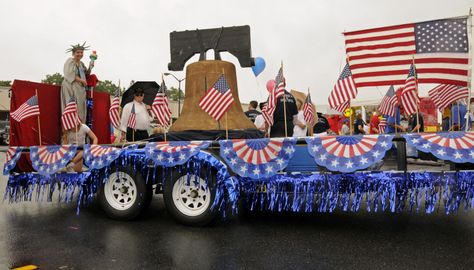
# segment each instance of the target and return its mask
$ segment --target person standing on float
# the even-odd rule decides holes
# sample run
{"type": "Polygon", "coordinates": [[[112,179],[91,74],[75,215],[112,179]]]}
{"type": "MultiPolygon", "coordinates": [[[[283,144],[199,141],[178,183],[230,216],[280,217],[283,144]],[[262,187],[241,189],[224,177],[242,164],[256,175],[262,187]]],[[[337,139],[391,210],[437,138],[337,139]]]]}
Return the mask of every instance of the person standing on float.
{"type": "Polygon", "coordinates": [[[93,66],[92,63],[88,70],[82,61],[84,51],[88,49],[84,42],[82,45],[79,44],[71,46],[72,47],[66,51],[72,53],[72,57],[66,60],[64,67],[64,79],[61,85],[61,111],[63,111],[66,105],[72,97],[75,97],[77,104],[77,111],[82,123],[85,123],[87,110],[86,103],[86,91],[85,87],[87,86],[86,75],[90,74],[90,70],[93,66]]]}

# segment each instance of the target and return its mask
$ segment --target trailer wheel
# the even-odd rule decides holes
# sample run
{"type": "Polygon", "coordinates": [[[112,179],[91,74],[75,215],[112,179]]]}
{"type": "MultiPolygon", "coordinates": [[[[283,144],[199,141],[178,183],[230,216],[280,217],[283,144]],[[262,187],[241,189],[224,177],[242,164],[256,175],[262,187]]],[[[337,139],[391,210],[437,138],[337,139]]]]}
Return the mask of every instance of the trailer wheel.
{"type": "Polygon", "coordinates": [[[140,173],[135,171],[130,167],[122,167],[110,174],[105,184],[100,188],[99,195],[99,201],[102,208],[110,218],[120,220],[131,220],[137,218],[150,204],[152,197],[152,186],[146,184],[144,179],[140,173]]]}
{"type": "Polygon", "coordinates": [[[196,176],[191,173],[189,179],[187,174],[180,174],[176,172],[172,174],[172,177],[168,178],[164,186],[164,201],[167,209],[174,219],[183,224],[195,226],[203,226],[212,222],[217,215],[217,211],[211,209],[215,196],[215,174],[211,173],[208,178],[208,184],[203,175],[196,176]]]}

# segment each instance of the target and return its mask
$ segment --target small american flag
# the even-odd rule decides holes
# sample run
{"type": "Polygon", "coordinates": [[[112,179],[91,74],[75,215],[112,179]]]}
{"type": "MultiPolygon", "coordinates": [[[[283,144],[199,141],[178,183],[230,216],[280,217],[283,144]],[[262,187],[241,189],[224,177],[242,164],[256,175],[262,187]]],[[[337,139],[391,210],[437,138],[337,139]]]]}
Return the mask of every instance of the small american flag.
{"type": "Polygon", "coordinates": [[[285,79],[283,75],[283,67],[280,67],[280,68],[277,75],[275,79],[275,84],[274,89],[270,91],[269,97],[267,103],[262,110],[263,117],[265,121],[268,125],[272,126],[274,122],[273,117],[273,115],[275,111],[278,98],[284,95],[285,94],[285,90],[286,84],[285,79]]]}
{"type": "Polygon", "coordinates": [[[387,121],[386,118],[382,118],[379,123],[378,130],[379,128],[379,134],[383,134],[385,133],[385,129],[387,125],[387,121]]]}
{"type": "Polygon", "coordinates": [[[283,74],[283,67],[280,67],[280,68],[275,79],[275,88],[274,93],[275,99],[279,98],[279,97],[284,95],[286,85],[285,80],[283,74]]]}
{"type": "Polygon", "coordinates": [[[432,89],[428,92],[430,97],[433,101],[435,105],[438,109],[442,111],[452,103],[460,99],[468,98],[469,94],[469,91],[467,87],[464,87],[453,85],[442,84],[432,89]]]}
{"type": "Polygon", "coordinates": [[[306,123],[311,124],[313,124],[315,119],[315,114],[313,105],[311,99],[309,92],[306,98],[303,107],[303,112],[304,118],[306,123]]]}
{"type": "Polygon", "coordinates": [[[350,68],[348,62],[343,70],[330,95],[328,99],[329,104],[331,108],[340,111],[341,106],[345,103],[350,101],[350,100],[355,98],[357,94],[357,89],[354,82],[350,68]]]}
{"type": "Polygon", "coordinates": [[[67,103],[62,114],[61,118],[61,122],[64,129],[65,130],[69,130],[77,127],[78,124],[81,123],[77,110],[77,105],[76,101],[74,97],[71,97],[70,101],[67,103]]]}
{"type": "Polygon", "coordinates": [[[334,108],[331,108],[339,112],[343,113],[349,106],[349,100],[347,101],[343,103],[342,103],[334,108]]]}
{"type": "Polygon", "coordinates": [[[227,110],[228,110],[234,101],[230,87],[225,79],[224,75],[221,75],[213,86],[207,92],[201,99],[199,103],[199,106],[212,117],[216,120],[219,121],[227,110]]]}
{"type": "Polygon", "coordinates": [[[158,121],[160,125],[164,126],[168,126],[169,125],[172,113],[169,107],[168,96],[167,98],[166,91],[167,89],[165,84],[162,80],[162,84],[159,90],[156,95],[151,108],[153,114],[154,114],[158,121]]]}
{"type": "Polygon", "coordinates": [[[11,118],[12,118],[18,122],[20,122],[24,119],[33,116],[40,115],[40,112],[38,103],[38,99],[36,95],[34,95],[24,103],[16,110],[10,114],[11,118]]]}
{"type": "Polygon", "coordinates": [[[382,100],[380,105],[379,108],[380,113],[394,117],[395,115],[395,108],[398,104],[397,95],[396,97],[395,91],[393,85],[392,87],[391,85],[386,94],[382,100]]]}
{"type": "Polygon", "coordinates": [[[127,127],[134,129],[136,129],[136,120],[135,105],[133,104],[130,115],[129,116],[128,122],[127,123],[127,127]]]}
{"type": "Polygon", "coordinates": [[[418,102],[419,104],[419,99],[417,93],[417,83],[416,70],[414,65],[412,64],[410,67],[409,73],[407,78],[405,82],[405,85],[402,91],[401,96],[401,104],[403,107],[406,113],[410,115],[417,112],[418,102]]]}
{"type": "Polygon", "coordinates": [[[344,33],[346,46],[346,50],[356,86],[361,87],[399,85],[404,85],[406,70],[414,60],[417,66],[419,83],[434,83],[467,86],[469,65],[468,22],[468,17],[453,18],[391,26],[344,33]]]}
{"type": "Polygon", "coordinates": [[[109,116],[111,123],[115,128],[119,128],[120,124],[120,113],[119,115],[120,101],[119,92],[117,92],[114,97],[112,101],[111,106],[109,110],[109,116]]]}

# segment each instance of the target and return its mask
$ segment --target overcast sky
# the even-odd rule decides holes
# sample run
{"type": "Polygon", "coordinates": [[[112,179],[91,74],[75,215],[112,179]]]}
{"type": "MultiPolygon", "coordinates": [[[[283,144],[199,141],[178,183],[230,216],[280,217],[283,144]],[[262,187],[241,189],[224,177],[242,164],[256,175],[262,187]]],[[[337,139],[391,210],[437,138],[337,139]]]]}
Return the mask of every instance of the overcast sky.
{"type": "MultiPolygon", "coordinates": [[[[69,55],[64,52],[70,44],[86,41],[99,55],[94,72],[103,80],[121,81],[124,86],[132,80],[161,80],[161,73],[167,72],[167,65],[170,60],[169,33],[175,31],[210,28],[225,26],[250,25],[253,57],[261,56],[266,60],[267,67],[256,80],[250,68],[240,68],[237,59],[229,55],[222,57],[236,64],[240,100],[245,103],[253,99],[262,100],[266,97],[265,82],[275,77],[281,61],[284,61],[284,70],[288,88],[305,91],[310,87],[314,104],[327,104],[327,98],[340,72],[345,53],[342,32],[412,22],[467,15],[473,0],[425,0],[421,1],[407,0],[388,1],[374,0],[358,0],[258,1],[254,0],[224,1],[179,1],[143,0],[127,1],[83,0],[79,1],[57,0],[28,1],[22,0],[6,1],[2,0],[0,4],[0,81],[17,79],[39,81],[49,74],[62,71],[63,64],[69,55]]],[[[386,92],[385,88],[363,88],[358,91],[362,97],[379,97],[386,92]]],[[[167,85],[177,86],[177,82],[170,78],[166,78],[167,85]]],[[[185,76],[184,72],[175,72],[176,76],[180,78],[185,76]]],[[[195,56],[187,64],[198,60],[195,56]]],[[[88,62],[88,51],[84,59],[88,62]]]]}

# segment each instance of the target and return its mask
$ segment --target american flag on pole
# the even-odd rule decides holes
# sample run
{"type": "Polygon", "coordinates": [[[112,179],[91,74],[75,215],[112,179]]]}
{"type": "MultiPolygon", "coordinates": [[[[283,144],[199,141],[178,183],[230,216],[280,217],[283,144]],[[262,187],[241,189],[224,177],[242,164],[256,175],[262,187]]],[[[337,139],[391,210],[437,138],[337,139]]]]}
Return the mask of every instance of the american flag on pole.
{"type": "Polygon", "coordinates": [[[417,91],[417,76],[415,66],[412,64],[410,67],[409,73],[407,78],[406,79],[405,85],[402,91],[401,96],[401,104],[407,114],[412,114],[417,112],[417,108],[419,103],[419,99],[417,91]]]}
{"type": "Polygon", "coordinates": [[[117,90],[117,92],[112,100],[111,106],[109,110],[109,116],[111,123],[115,128],[119,128],[120,124],[120,113],[119,115],[120,101],[119,93],[117,90]]]}
{"type": "Polygon", "coordinates": [[[397,95],[396,97],[395,91],[393,85],[392,87],[391,85],[386,94],[382,100],[380,105],[379,108],[380,113],[394,117],[395,115],[395,108],[398,104],[397,95]]]}
{"type": "Polygon", "coordinates": [[[285,94],[285,90],[286,84],[285,79],[283,75],[283,67],[281,66],[279,70],[275,79],[275,84],[274,89],[270,91],[269,97],[267,103],[262,110],[262,114],[264,119],[267,124],[271,126],[274,122],[273,119],[273,115],[275,111],[277,102],[277,99],[285,94]]]}
{"type": "Polygon", "coordinates": [[[77,110],[77,105],[76,101],[74,97],[71,97],[71,98],[65,107],[61,117],[61,122],[64,129],[65,130],[69,130],[77,127],[78,124],[81,123],[77,110]]]}
{"type": "Polygon", "coordinates": [[[305,122],[309,124],[314,124],[315,116],[314,107],[311,100],[310,93],[308,93],[308,95],[306,97],[305,102],[303,106],[303,114],[305,122]]]}
{"type": "Polygon", "coordinates": [[[414,59],[417,66],[419,83],[431,83],[450,84],[462,86],[467,86],[469,65],[469,53],[467,23],[468,16],[455,18],[445,19],[377,28],[343,33],[345,37],[346,51],[356,87],[404,85],[406,71],[414,59]]]}
{"type": "Polygon", "coordinates": [[[351,70],[348,63],[347,63],[344,68],[333,89],[328,99],[329,104],[331,108],[341,112],[346,108],[344,104],[350,102],[350,100],[355,98],[357,94],[357,89],[352,76],[351,70]]]}
{"type": "Polygon", "coordinates": [[[169,107],[168,97],[167,97],[166,93],[166,89],[167,89],[164,81],[162,81],[162,84],[159,90],[156,95],[152,105],[151,108],[153,114],[154,114],[158,121],[160,125],[164,126],[168,126],[170,123],[170,121],[172,113],[169,107]]]}
{"type": "Polygon", "coordinates": [[[463,87],[454,85],[441,84],[432,89],[428,92],[430,97],[434,103],[437,108],[442,111],[452,103],[460,99],[468,98],[469,94],[469,91],[467,87],[463,87]]]}
{"type": "Polygon", "coordinates": [[[212,117],[216,120],[219,121],[227,110],[228,110],[234,101],[231,90],[226,80],[224,75],[222,74],[218,79],[214,85],[207,92],[201,99],[199,103],[199,106],[212,117]]]}
{"type": "Polygon", "coordinates": [[[385,129],[387,125],[387,121],[386,118],[382,118],[379,123],[378,128],[379,130],[379,134],[383,134],[385,133],[385,129]]]}
{"type": "MultiPolygon", "coordinates": [[[[275,102],[276,102],[276,99],[284,95],[286,85],[285,80],[283,74],[283,67],[281,66],[279,70],[275,79],[275,88],[274,92],[275,102]]],[[[276,103],[274,104],[276,105],[276,103]]]]}
{"type": "Polygon", "coordinates": [[[135,130],[136,128],[136,120],[135,105],[133,104],[130,115],[129,116],[128,122],[127,123],[127,127],[128,127],[135,130]]]}
{"type": "Polygon", "coordinates": [[[15,121],[20,122],[24,119],[33,116],[40,115],[40,112],[38,103],[38,99],[36,95],[34,95],[13,112],[10,115],[15,121]]]}

